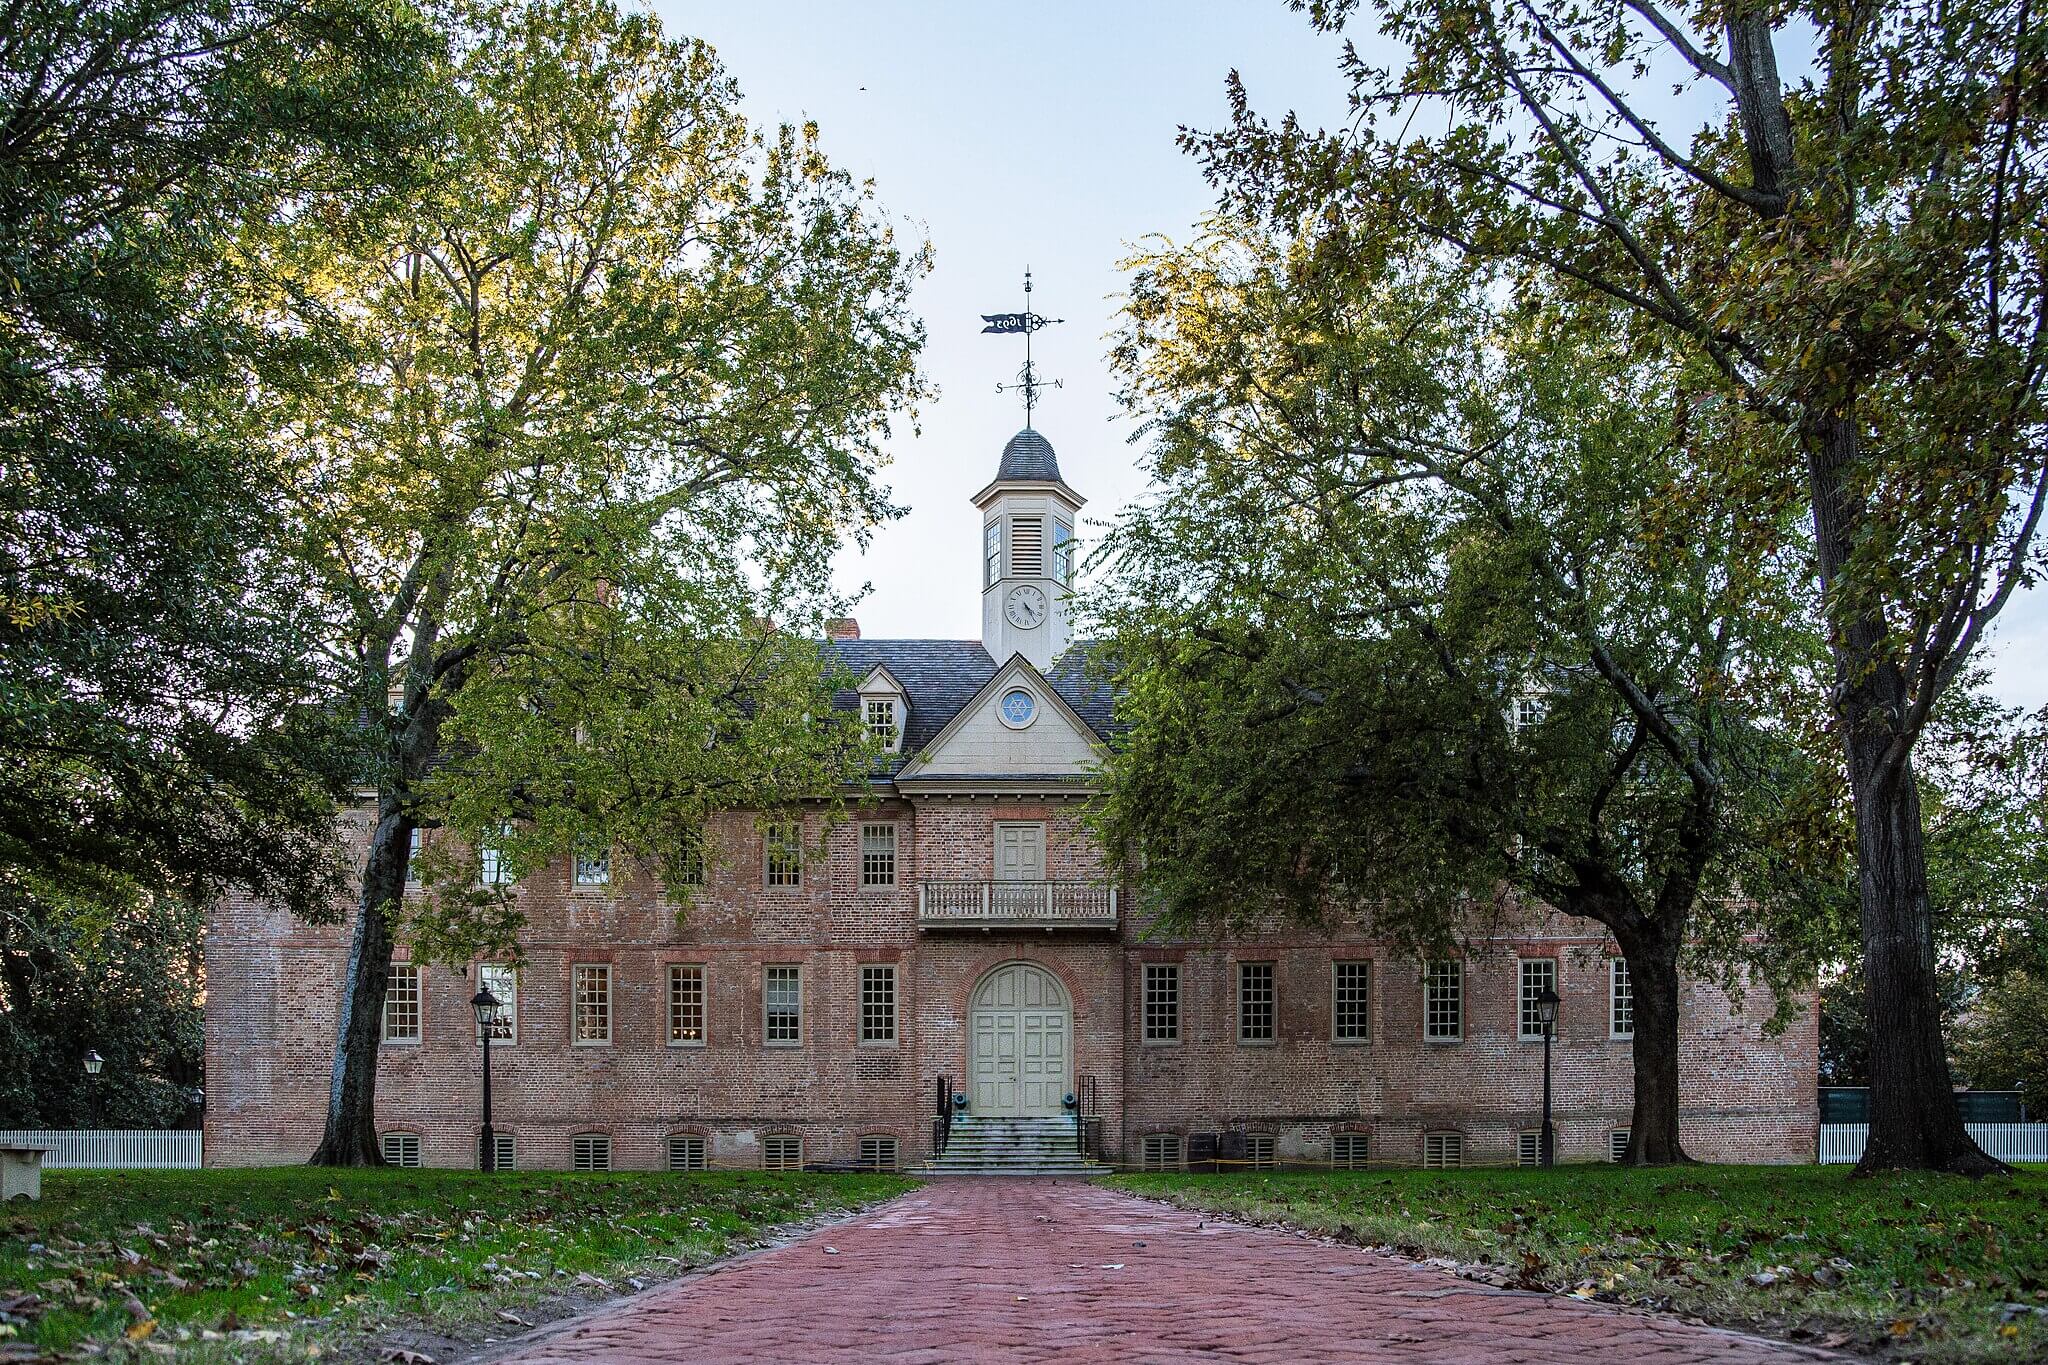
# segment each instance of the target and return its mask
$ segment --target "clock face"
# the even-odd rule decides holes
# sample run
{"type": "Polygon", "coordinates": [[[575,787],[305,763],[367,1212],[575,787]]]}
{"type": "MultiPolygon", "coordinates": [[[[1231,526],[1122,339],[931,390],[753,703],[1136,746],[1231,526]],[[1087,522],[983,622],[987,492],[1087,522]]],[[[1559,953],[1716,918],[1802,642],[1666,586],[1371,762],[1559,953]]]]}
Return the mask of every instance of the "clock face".
{"type": "Polygon", "coordinates": [[[1032,628],[1044,620],[1046,612],[1046,598],[1038,588],[1026,584],[1013,588],[1007,597],[1006,614],[1011,623],[1020,628],[1032,628]]]}
{"type": "Polygon", "coordinates": [[[1018,687],[1007,692],[1000,701],[1001,711],[1004,720],[1013,726],[1020,727],[1029,723],[1035,714],[1036,704],[1034,696],[1027,690],[1018,687]]]}

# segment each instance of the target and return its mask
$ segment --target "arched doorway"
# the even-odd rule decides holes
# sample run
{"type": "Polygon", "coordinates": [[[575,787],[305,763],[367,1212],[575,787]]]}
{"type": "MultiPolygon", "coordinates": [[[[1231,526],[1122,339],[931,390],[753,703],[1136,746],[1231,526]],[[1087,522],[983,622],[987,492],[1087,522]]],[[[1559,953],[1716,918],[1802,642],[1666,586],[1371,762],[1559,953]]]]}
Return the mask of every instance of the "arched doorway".
{"type": "Polygon", "coordinates": [[[971,1113],[986,1116],[1060,1115],[1069,1085],[1071,1049],[1071,1007],[1066,991],[1050,972],[1027,962],[1012,962],[991,970],[977,985],[972,996],[970,1038],[971,1113]]]}

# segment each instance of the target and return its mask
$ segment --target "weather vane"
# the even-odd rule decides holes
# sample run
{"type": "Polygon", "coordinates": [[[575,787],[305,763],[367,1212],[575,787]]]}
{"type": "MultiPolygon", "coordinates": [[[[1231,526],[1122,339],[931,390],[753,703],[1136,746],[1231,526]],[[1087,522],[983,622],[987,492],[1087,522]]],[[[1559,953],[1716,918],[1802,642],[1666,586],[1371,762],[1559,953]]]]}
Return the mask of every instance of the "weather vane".
{"type": "Polygon", "coordinates": [[[1017,392],[1022,394],[1025,408],[1027,429],[1031,427],[1032,415],[1040,389],[1061,387],[1061,380],[1042,380],[1037,377],[1031,354],[1031,336],[1036,330],[1065,320],[1045,317],[1030,311],[1030,296],[1033,288],[1031,274],[1027,266],[1024,279],[1025,307],[1023,312],[981,315],[986,325],[983,333],[1024,334],[1026,351],[1024,364],[1018,373],[1018,383],[997,385],[997,393],[1017,392]]]}

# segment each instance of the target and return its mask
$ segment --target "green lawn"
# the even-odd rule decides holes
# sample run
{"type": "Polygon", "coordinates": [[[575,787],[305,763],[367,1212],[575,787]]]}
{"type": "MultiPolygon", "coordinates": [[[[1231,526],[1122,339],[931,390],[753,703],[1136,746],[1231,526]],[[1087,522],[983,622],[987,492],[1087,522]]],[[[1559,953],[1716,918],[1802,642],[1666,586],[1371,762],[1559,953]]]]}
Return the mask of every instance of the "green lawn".
{"type": "Polygon", "coordinates": [[[1599,1165],[1530,1170],[1284,1172],[1228,1175],[1130,1174],[1111,1182],[1127,1190],[1248,1221],[1286,1225],[1419,1258],[1443,1257],[1492,1282],[1654,1307],[1779,1336],[1928,1361],[2037,1360],[2047,1356],[2048,1311],[2048,1174],[2036,1168],[2011,1179],[1978,1181],[1919,1175],[1850,1180],[1847,1168],[1700,1166],[1665,1172],[1599,1165]]]}
{"type": "Polygon", "coordinates": [[[498,1175],[436,1170],[337,1171],[277,1168],[257,1170],[45,1172],[42,1201],[0,1207],[0,1361],[43,1348],[132,1339],[195,1358],[294,1357],[363,1343],[397,1326],[473,1337],[480,1322],[507,1336],[574,1300],[632,1291],[630,1280],[670,1277],[739,1249],[776,1226],[871,1203],[911,1187],[894,1176],[817,1176],[735,1172],[684,1175],[525,1173],[498,1175]]]}

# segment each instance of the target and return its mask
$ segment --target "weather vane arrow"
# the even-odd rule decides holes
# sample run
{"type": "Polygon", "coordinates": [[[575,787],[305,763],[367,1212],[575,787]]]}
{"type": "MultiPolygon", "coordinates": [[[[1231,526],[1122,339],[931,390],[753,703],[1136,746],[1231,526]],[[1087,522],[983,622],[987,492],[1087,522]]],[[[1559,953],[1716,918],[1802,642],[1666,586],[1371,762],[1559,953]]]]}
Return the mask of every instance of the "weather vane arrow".
{"type": "Polygon", "coordinates": [[[1037,377],[1031,354],[1031,335],[1042,327],[1065,321],[1058,318],[1048,318],[1030,311],[1030,297],[1033,287],[1031,273],[1027,266],[1024,282],[1025,310],[1014,313],[983,314],[984,334],[1021,334],[1025,337],[1026,355],[1015,384],[998,384],[997,393],[1014,392],[1022,394],[1026,415],[1026,428],[1030,426],[1039,391],[1043,389],[1061,387],[1061,380],[1042,380],[1037,377]]]}

